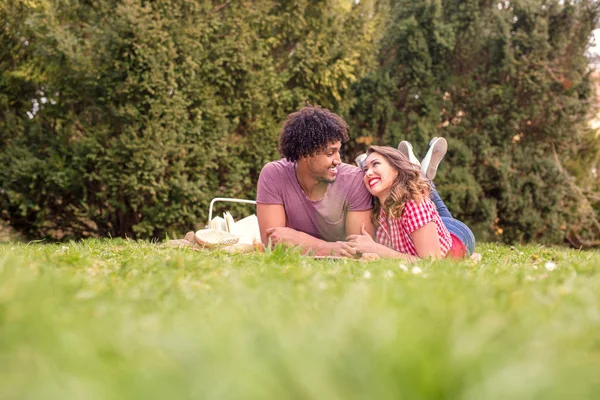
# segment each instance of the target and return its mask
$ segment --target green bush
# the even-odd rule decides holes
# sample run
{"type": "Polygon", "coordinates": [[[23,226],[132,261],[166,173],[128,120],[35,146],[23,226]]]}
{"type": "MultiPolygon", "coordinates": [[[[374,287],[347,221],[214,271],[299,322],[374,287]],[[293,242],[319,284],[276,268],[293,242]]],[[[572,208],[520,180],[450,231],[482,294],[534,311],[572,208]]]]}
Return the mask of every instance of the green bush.
{"type": "Polygon", "coordinates": [[[278,127],[285,116],[309,100],[337,110],[349,109],[349,87],[369,69],[374,40],[372,12],[367,2],[349,8],[337,2],[282,1],[224,2],[218,7],[211,1],[165,0],[150,2],[139,0],[70,1],[55,2],[35,1],[0,4],[0,161],[4,167],[0,173],[0,206],[2,217],[26,235],[55,237],[116,236],[163,238],[166,232],[189,230],[204,224],[210,199],[219,195],[254,199],[256,181],[263,164],[277,157],[278,127]]]}
{"type": "Polygon", "coordinates": [[[563,2],[557,0],[479,1],[395,1],[309,0],[223,2],[180,0],[136,0],[60,1],[32,0],[0,3],[0,217],[25,236],[63,238],[107,235],[154,238],[203,226],[210,199],[219,196],[253,198],[258,174],[265,163],[277,157],[277,134],[282,120],[308,100],[338,112],[350,122],[352,140],[345,149],[348,162],[370,143],[393,144],[407,138],[423,156],[431,136],[445,136],[451,146],[435,181],[453,213],[476,229],[478,238],[514,242],[525,241],[585,243],[600,234],[598,180],[591,168],[598,165],[599,140],[586,124],[593,98],[585,49],[598,19],[598,4],[590,0],[563,2]]]}
{"type": "Polygon", "coordinates": [[[357,136],[378,142],[395,144],[402,139],[410,140],[423,156],[432,136],[447,137],[450,150],[440,169],[436,183],[452,212],[472,225],[480,238],[499,239],[508,242],[538,241],[556,243],[564,240],[566,231],[578,230],[589,231],[594,216],[587,206],[585,196],[575,195],[577,184],[589,179],[599,145],[598,137],[586,125],[593,96],[587,57],[583,55],[598,18],[599,5],[591,1],[566,2],[533,0],[490,2],[470,1],[436,1],[419,2],[399,0],[393,2],[379,58],[380,67],[354,85],[357,101],[350,113],[350,120],[357,136]]]}

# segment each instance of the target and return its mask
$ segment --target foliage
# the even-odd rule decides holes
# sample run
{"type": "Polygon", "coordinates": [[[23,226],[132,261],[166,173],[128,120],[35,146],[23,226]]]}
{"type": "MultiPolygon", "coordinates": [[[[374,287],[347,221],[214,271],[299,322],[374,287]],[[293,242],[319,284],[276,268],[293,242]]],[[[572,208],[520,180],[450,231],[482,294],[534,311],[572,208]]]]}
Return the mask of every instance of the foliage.
{"type": "Polygon", "coordinates": [[[493,237],[508,242],[536,241],[557,243],[564,240],[566,231],[587,230],[588,234],[600,234],[600,226],[594,226],[595,214],[579,187],[590,178],[600,145],[598,138],[586,125],[593,99],[588,61],[584,55],[590,35],[598,19],[599,4],[591,1],[570,2],[531,0],[503,1],[393,1],[379,59],[380,67],[355,85],[357,101],[350,114],[356,135],[366,142],[373,141],[395,144],[404,139],[409,140],[424,155],[430,137],[443,136],[449,140],[449,153],[441,166],[436,182],[441,194],[454,214],[476,228],[480,238],[493,237]]]}
{"type": "Polygon", "coordinates": [[[348,87],[368,69],[370,43],[374,41],[368,2],[350,7],[327,1],[258,1],[224,2],[217,6],[211,1],[169,0],[33,1],[0,4],[0,163],[5,166],[0,172],[0,207],[3,219],[30,236],[70,237],[95,236],[163,237],[167,231],[186,231],[205,222],[209,200],[218,196],[253,198],[259,170],[268,161],[276,158],[278,128],[284,117],[308,100],[336,110],[349,109],[348,87]]]}
{"type": "Polygon", "coordinates": [[[476,267],[466,262],[419,262],[420,274],[408,264],[405,271],[396,260],[367,263],[311,260],[279,249],[272,253],[237,256],[164,249],[146,242],[118,240],[106,241],[89,240],[58,244],[0,244],[0,355],[5,366],[0,377],[0,397],[8,399],[162,399],[166,398],[383,399],[594,399],[599,391],[600,348],[598,344],[598,312],[600,305],[600,253],[534,246],[512,248],[494,245],[479,247],[484,259],[476,267]],[[548,271],[547,262],[555,262],[556,270],[548,271]]]}
{"type": "Polygon", "coordinates": [[[284,117],[310,100],[343,115],[350,123],[352,139],[346,148],[348,162],[370,143],[393,144],[406,138],[423,154],[431,136],[445,136],[449,142],[449,153],[440,168],[436,184],[453,213],[470,224],[481,239],[497,239],[507,242],[562,242],[565,237],[575,246],[588,244],[600,234],[598,188],[599,138],[586,124],[593,98],[588,61],[584,54],[592,28],[596,26],[600,4],[591,0],[441,1],[376,0],[355,2],[348,0],[251,1],[133,0],[25,0],[0,3],[0,164],[0,217],[25,236],[61,238],[96,236],[163,238],[166,232],[182,232],[203,226],[211,197],[254,198],[257,176],[265,163],[277,157],[277,135],[284,117]]]}

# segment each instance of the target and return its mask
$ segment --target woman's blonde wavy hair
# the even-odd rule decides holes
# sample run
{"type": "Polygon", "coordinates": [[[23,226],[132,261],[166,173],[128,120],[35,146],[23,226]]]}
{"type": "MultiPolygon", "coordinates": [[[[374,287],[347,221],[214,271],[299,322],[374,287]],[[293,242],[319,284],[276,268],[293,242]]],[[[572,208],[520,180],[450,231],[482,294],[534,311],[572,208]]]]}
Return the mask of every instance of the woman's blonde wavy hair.
{"type": "Polygon", "coordinates": [[[372,218],[376,227],[378,225],[379,217],[379,213],[382,206],[388,217],[399,218],[402,214],[405,204],[414,199],[418,204],[430,193],[431,187],[429,183],[418,168],[417,168],[397,149],[387,146],[370,146],[367,152],[367,156],[373,153],[377,153],[384,157],[398,173],[398,175],[391,187],[390,194],[383,205],[381,205],[378,198],[374,197],[374,206],[372,218]]]}

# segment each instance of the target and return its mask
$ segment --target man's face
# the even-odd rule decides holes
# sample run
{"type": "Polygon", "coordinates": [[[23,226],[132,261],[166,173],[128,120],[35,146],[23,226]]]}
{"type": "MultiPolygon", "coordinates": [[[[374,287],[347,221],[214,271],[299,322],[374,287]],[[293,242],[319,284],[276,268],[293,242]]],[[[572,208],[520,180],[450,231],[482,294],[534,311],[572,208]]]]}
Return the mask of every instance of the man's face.
{"type": "Polygon", "coordinates": [[[341,164],[341,155],[340,157],[341,142],[337,141],[329,144],[323,149],[317,153],[307,158],[307,167],[313,178],[320,182],[329,184],[335,182],[338,173],[337,166],[341,164]]]}

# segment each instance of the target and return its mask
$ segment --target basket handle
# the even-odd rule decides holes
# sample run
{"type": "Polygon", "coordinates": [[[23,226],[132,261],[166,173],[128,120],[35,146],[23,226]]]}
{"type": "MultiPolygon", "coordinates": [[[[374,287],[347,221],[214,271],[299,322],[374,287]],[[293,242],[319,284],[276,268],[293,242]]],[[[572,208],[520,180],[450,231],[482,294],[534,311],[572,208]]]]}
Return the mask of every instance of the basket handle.
{"type": "Polygon", "coordinates": [[[213,199],[212,199],[209,206],[208,221],[206,228],[210,228],[210,221],[212,220],[213,204],[219,201],[222,202],[228,202],[243,203],[256,205],[256,201],[252,200],[241,199],[231,198],[215,198],[213,199]]]}

